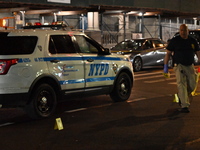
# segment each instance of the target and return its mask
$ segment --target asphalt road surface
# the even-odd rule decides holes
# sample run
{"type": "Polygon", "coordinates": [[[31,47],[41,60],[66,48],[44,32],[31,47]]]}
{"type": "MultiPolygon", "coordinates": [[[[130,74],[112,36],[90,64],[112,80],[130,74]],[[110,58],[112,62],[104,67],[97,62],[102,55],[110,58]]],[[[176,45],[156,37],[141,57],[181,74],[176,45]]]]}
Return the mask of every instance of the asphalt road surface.
{"type": "Polygon", "coordinates": [[[33,120],[27,116],[24,112],[19,109],[0,109],[0,149],[3,150],[195,150],[200,149],[200,94],[200,82],[199,84],[199,88],[197,87],[196,95],[191,102],[190,113],[181,113],[178,111],[179,105],[173,102],[174,95],[177,91],[175,77],[171,69],[171,78],[167,79],[162,76],[162,68],[158,68],[148,69],[135,73],[135,82],[131,97],[127,102],[113,103],[109,96],[99,96],[79,99],[59,104],[56,113],[51,118],[40,120],[33,120]],[[62,130],[54,129],[55,124],[64,126],[62,130]],[[56,123],[56,118],[60,118],[61,122],[56,123]]]}

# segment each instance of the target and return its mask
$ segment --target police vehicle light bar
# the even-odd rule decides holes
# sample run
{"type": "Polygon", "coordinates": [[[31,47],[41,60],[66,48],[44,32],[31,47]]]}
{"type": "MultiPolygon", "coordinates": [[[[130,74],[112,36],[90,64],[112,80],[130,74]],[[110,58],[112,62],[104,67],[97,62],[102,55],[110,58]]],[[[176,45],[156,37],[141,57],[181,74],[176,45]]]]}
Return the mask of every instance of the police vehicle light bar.
{"type": "Polygon", "coordinates": [[[69,27],[65,24],[59,24],[57,25],[38,25],[24,26],[21,28],[26,29],[32,29],[43,28],[47,28],[58,29],[62,28],[63,29],[69,27]]]}

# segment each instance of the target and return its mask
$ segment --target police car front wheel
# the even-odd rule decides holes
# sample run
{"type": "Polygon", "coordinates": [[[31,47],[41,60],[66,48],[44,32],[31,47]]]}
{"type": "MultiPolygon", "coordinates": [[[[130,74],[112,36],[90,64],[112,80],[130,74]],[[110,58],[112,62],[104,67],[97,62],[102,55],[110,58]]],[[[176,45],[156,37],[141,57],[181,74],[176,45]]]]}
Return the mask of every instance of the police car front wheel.
{"type": "Polygon", "coordinates": [[[25,107],[25,110],[30,117],[34,119],[45,118],[50,116],[54,111],[56,107],[56,95],[54,90],[50,85],[46,84],[42,84],[38,86],[33,92],[30,100],[31,100],[29,104],[25,107]]]}
{"type": "Polygon", "coordinates": [[[114,87],[111,93],[110,94],[110,98],[111,96],[112,100],[116,102],[125,101],[130,97],[132,86],[133,83],[132,82],[129,75],[126,73],[124,72],[120,74],[117,78],[115,82],[114,87]]]}

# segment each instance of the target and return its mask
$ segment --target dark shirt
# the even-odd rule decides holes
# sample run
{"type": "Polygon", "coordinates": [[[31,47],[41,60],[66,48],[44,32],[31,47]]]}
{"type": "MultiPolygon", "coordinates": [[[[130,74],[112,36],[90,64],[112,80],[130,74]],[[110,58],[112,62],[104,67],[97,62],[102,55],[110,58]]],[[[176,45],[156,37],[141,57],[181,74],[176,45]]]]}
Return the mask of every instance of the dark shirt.
{"type": "Polygon", "coordinates": [[[173,59],[174,63],[179,64],[179,63],[186,66],[190,65],[194,63],[194,56],[196,51],[199,51],[199,47],[197,41],[193,38],[190,36],[188,36],[188,39],[184,39],[180,37],[180,35],[179,35],[175,37],[174,37],[170,42],[167,47],[168,50],[173,52],[173,59]]]}

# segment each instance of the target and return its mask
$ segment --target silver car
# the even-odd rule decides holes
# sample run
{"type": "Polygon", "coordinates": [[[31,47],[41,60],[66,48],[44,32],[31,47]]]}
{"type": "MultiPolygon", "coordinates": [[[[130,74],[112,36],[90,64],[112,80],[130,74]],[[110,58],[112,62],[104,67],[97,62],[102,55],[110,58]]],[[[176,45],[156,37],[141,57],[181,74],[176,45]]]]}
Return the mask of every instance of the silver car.
{"type": "MultiPolygon", "coordinates": [[[[144,39],[136,39],[126,40],[119,43],[115,46],[111,48],[111,52],[125,55],[128,55],[133,65],[134,72],[135,71],[140,71],[145,66],[154,66],[163,65],[164,63],[164,58],[166,53],[166,49],[167,43],[157,38],[148,38],[144,39]]],[[[172,58],[171,58],[168,65],[169,65],[170,68],[172,65],[172,58]]]]}

